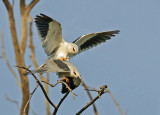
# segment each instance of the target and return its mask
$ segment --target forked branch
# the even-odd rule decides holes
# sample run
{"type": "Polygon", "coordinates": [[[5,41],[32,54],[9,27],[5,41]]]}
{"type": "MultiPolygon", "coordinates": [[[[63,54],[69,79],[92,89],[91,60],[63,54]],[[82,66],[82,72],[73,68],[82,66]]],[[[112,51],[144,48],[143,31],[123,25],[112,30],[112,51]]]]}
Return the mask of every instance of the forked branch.
{"type": "Polygon", "coordinates": [[[60,81],[59,79],[55,85],[54,85],[44,81],[41,82],[43,82],[51,86],[51,87],[55,87],[57,84],[61,83],[65,85],[67,89],[71,92],[74,100],[75,100],[74,95],[77,96],[75,93],[74,94],[72,90],[68,85],[68,84],[63,81],[63,77],[60,81]]]}
{"type": "Polygon", "coordinates": [[[77,111],[76,115],[79,115],[91,105],[98,99],[102,96],[101,95],[105,93],[104,91],[106,90],[107,86],[108,85],[103,85],[98,92],[98,95],[85,106],[78,112],[77,111]]]}
{"type": "Polygon", "coordinates": [[[39,0],[32,0],[28,6],[27,6],[28,8],[28,12],[32,11],[31,10],[39,0]]]}

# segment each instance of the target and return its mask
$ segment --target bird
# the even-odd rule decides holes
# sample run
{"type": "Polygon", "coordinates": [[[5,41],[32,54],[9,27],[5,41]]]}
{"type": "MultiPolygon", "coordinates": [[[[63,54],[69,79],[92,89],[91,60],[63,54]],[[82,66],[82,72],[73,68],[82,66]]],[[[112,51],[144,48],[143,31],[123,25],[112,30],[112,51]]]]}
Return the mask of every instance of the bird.
{"type": "MultiPolygon", "coordinates": [[[[61,77],[63,82],[64,82],[73,90],[79,86],[81,82],[82,79],[80,74],[76,67],[73,64],[66,60],[63,61],[58,59],[59,60],[55,60],[49,59],[51,60],[47,60],[46,59],[45,64],[42,65],[38,68],[32,71],[32,73],[37,73],[41,74],[51,72],[56,72],[60,79],[61,77]]],[[[62,85],[62,94],[68,92],[68,88],[63,84],[62,85]]]]}
{"type": "Polygon", "coordinates": [[[115,36],[115,34],[119,34],[120,31],[119,30],[107,31],[94,33],[90,33],[83,35],[75,40],[71,43],[67,42],[63,39],[62,32],[62,28],[60,23],[46,15],[41,13],[40,15],[36,15],[35,22],[38,32],[39,36],[41,40],[41,44],[44,49],[44,50],[48,57],[53,59],[54,60],[61,59],[62,61],[65,60],[69,60],[69,58],[74,56],[82,52],[92,48],[100,44],[105,42],[115,36]]]}

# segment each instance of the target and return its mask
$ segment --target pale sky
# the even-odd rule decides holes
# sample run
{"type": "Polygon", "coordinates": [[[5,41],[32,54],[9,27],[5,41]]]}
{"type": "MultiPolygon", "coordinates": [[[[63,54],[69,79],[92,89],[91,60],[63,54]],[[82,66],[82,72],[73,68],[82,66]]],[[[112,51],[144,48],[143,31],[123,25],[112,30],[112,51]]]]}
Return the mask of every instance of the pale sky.
{"type": "MultiPolygon", "coordinates": [[[[109,88],[119,103],[124,113],[128,110],[128,115],[160,115],[160,89],[160,69],[159,71],[160,63],[160,55],[159,51],[160,47],[160,0],[90,0],[46,0],[42,0],[35,6],[31,12],[31,16],[34,18],[41,13],[43,13],[47,15],[61,23],[63,30],[63,36],[66,41],[72,42],[83,34],[114,30],[121,30],[120,34],[105,43],[98,46],[92,49],[82,53],[70,60],[78,69],[84,81],[90,86],[97,88],[105,84],[107,84],[109,88]]],[[[17,109],[16,105],[7,101],[6,100],[4,95],[6,94],[13,99],[17,100],[21,105],[21,93],[16,82],[3,59],[0,59],[0,69],[1,73],[0,92],[0,114],[9,115],[13,114],[15,115],[19,114],[19,110],[17,109]]],[[[74,114],[80,110],[89,100],[88,96],[81,85],[73,91],[78,95],[74,102],[71,93],[63,103],[58,112],[57,115],[74,114]]],[[[0,0],[0,7],[1,11],[0,15],[1,19],[0,24],[0,30],[4,32],[6,54],[10,62],[11,66],[15,66],[13,47],[9,29],[8,16],[4,4],[0,0]]],[[[97,108],[100,115],[120,115],[120,114],[109,94],[104,94],[96,103],[97,108]]],[[[32,109],[39,115],[44,115],[46,111],[45,112],[44,96],[39,87],[33,96],[30,104],[32,109]]],[[[42,48],[41,45],[36,28],[35,23],[33,23],[33,37],[36,48],[36,58],[39,64],[43,64],[47,57],[42,48]]],[[[63,95],[61,93],[61,85],[59,85],[55,88],[50,88],[50,97],[56,105],[63,95]]],[[[17,28],[20,28],[20,19],[19,4],[17,0],[16,0],[14,8],[16,24],[17,28]]],[[[33,90],[36,85],[35,79],[31,76],[28,76],[30,81],[30,89],[33,90]]],[[[27,48],[26,55],[26,66],[33,64],[29,60],[30,50],[27,48]]],[[[93,115],[93,110],[91,105],[82,115],[93,115]]],[[[57,80],[56,74],[50,74],[50,82],[54,84],[57,80]]],[[[20,29],[17,29],[19,39],[20,37],[20,29]]],[[[93,92],[93,96],[98,95],[93,92]]],[[[29,114],[32,115],[31,109],[29,114]]],[[[0,56],[2,53],[0,49],[0,56]]],[[[16,68],[13,69],[17,72],[16,68]]],[[[34,69],[33,65],[31,69],[34,69]]]]}

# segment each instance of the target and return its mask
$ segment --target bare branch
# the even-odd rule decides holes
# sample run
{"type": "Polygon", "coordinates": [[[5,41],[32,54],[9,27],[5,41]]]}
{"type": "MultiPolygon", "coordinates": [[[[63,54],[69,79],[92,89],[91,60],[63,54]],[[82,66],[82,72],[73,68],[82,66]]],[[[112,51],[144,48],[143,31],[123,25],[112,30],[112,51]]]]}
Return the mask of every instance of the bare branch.
{"type": "MultiPolygon", "coordinates": [[[[25,51],[21,52],[20,47],[18,41],[18,39],[16,29],[14,16],[13,12],[13,8],[12,7],[8,1],[9,0],[3,0],[4,3],[7,9],[9,18],[10,28],[12,38],[12,42],[14,47],[15,56],[16,64],[20,66],[25,65],[24,62],[25,64],[24,59],[24,52],[25,51]]],[[[21,86],[22,92],[22,101],[21,112],[20,114],[22,115],[23,111],[28,99],[29,99],[29,85],[28,78],[22,74],[26,72],[26,70],[23,70],[19,68],[18,69],[20,75],[21,81],[22,88],[21,86]]],[[[21,25],[22,28],[21,29],[24,33],[22,33],[20,34],[27,34],[27,32],[25,33],[25,31],[23,31],[23,26],[24,28],[27,27],[27,23],[26,25],[21,25]]],[[[27,115],[28,113],[28,107],[26,113],[27,115]]],[[[24,0],[20,0],[22,1],[24,0]]],[[[21,18],[22,20],[22,17],[21,18]]]]}
{"type": "Polygon", "coordinates": [[[18,62],[22,59],[18,59],[20,58],[20,48],[19,47],[17,35],[15,26],[15,22],[14,18],[13,11],[12,7],[8,0],[3,0],[4,3],[7,9],[9,17],[10,27],[12,38],[14,48],[16,56],[17,55],[19,56],[17,57],[16,57],[16,61],[18,65],[20,65],[18,62]]]}
{"type": "Polygon", "coordinates": [[[23,56],[26,48],[27,38],[27,34],[28,32],[27,31],[28,17],[31,10],[34,6],[39,0],[32,0],[32,1],[27,7],[24,2],[25,2],[25,0],[21,0],[20,4],[21,12],[21,28],[24,28],[22,29],[21,30],[21,40],[20,45],[22,54],[23,56]]]}
{"type": "Polygon", "coordinates": [[[69,87],[67,83],[63,82],[63,77],[60,81],[59,79],[58,82],[54,85],[44,81],[41,82],[43,82],[51,86],[51,87],[55,87],[57,84],[61,83],[65,85],[72,94],[74,100],[75,100],[74,95],[77,96],[75,93],[73,93],[72,89],[69,87]]]}
{"type": "Polygon", "coordinates": [[[125,113],[125,115],[128,115],[128,108],[125,113]]]}
{"type": "Polygon", "coordinates": [[[60,106],[65,99],[68,95],[70,92],[68,91],[60,101],[55,109],[53,113],[53,115],[57,115],[56,114],[60,106]]]}
{"type": "Polygon", "coordinates": [[[37,2],[39,2],[39,0],[32,0],[28,6],[28,12],[30,12],[32,8],[36,5],[37,2]]]}
{"type": "Polygon", "coordinates": [[[1,32],[1,39],[2,51],[2,55],[9,69],[15,78],[19,87],[21,88],[21,84],[19,79],[17,75],[11,66],[9,62],[5,53],[4,40],[3,32],[1,32]]]}
{"type": "Polygon", "coordinates": [[[26,108],[27,108],[32,97],[37,88],[38,88],[39,85],[38,82],[36,87],[30,95],[30,96],[27,103],[26,104],[24,108],[23,114],[26,115],[26,108]]]}
{"type": "MultiPolygon", "coordinates": [[[[82,79],[82,84],[85,88],[90,99],[91,100],[93,100],[92,96],[89,90],[88,91],[88,87],[82,79]]],[[[93,103],[93,107],[95,115],[98,115],[98,113],[95,103],[93,103]]]]}
{"type": "Polygon", "coordinates": [[[77,111],[76,115],[79,115],[85,110],[98,99],[100,98],[103,93],[104,95],[104,92],[107,87],[107,85],[103,85],[100,89],[100,91],[96,97],[92,100],[91,101],[90,103],[89,103],[85,106],[78,112],[77,111]]]}
{"type": "Polygon", "coordinates": [[[25,9],[25,0],[20,0],[20,8],[21,14],[24,13],[25,9]]]}
{"type": "Polygon", "coordinates": [[[56,108],[56,104],[55,106],[49,98],[43,86],[34,74],[33,72],[26,67],[22,66],[18,66],[16,67],[24,69],[31,73],[33,77],[34,77],[36,81],[39,85],[43,92],[43,93],[50,104],[55,108],[56,108]]]}
{"type": "Polygon", "coordinates": [[[106,89],[106,90],[112,98],[112,99],[116,105],[121,115],[125,115],[124,114],[121,108],[120,107],[120,106],[113,95],[109,89],[106,89]]]}
{"type": "MultiPolygon", "coordinates": [[[[46,98],[45,97],[46,110],[46,115],[50,115],[51,111],[50,113],[50,106],[46,98]]],[[[49,88],[47,84],[44,84],[44,85],[47,95],[49,95],[49,88]]],[[[49,74],[47,72],[45,81],[48,82],[49,82],[49,74]]]]}
{"type": "Polygon", "coordinates": [[[11,102],[16,104],[18,109],[19,111],[20,109],[20,105],[19,107],[18,101],[14,100],[10,98],[9,98],[7,94],[5,94],[6,99],[11,102]]]}
{"type": "Polygon", "coordinates": [[[8,11],[12,9],[12,7],[9,1],[7,0],[3,0],[4,3],[8,11]]]}

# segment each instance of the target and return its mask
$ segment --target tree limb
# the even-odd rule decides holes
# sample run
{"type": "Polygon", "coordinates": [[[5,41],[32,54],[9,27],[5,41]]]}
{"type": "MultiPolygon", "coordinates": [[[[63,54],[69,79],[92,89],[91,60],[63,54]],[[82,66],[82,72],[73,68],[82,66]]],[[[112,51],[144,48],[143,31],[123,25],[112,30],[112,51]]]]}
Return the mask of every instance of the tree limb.
{"type": "Polygon", "coordinates": [[[68,95],[70,92],[68,91],[60,101],[55,109],[53,113],[53,115],[57,115],[56,114],[60,106],[65,99],[68,95]]]}
{"type": "Polygon", "coordinates": [[[9,1],[7,0],[3,0],[4,3],[8,11],[12,9],[12,7],[9,1]]]}
{"type": "Polygon", "coordinates": [[[32,0],[28,6],[27,8],[29,13],[30,12],[32,8],[36,5],[37,2],[39,2],[39,0],[32,0]]]}
{"type": "Polygon", "coordinates": [[[21,14],[24,13],[25,7],[26,7],[25,4],[25,0],[20,0],[20,8],[21,14]]]}
{"type": "Polygon", "coordinates": [[[112,99],[116,105],[121,115],[125,115],[124,114],[121,108],[120,107],[120,106],[116,100],[114,96],[109,89],[106,89],[106,90],[112,98],[112,99]]]}
{"type": "Polygon", "coordinates": [[[38,82],[35,88],[31,94],[30,95],[29,99],[24,108],[23,114],[26,115],[25,112],[26,114],[26,108],[27,108],[32,97],[37,88],[38,88],[39,85],[38,82]]]}
{"type": "MultiPolygon", "coordinates": [[[[20,49],[20,47],[18,42],[17,31],[16,33],[15,23],[13,11],[12,7],[8,1],[9,0],[3,0],[4,3],[7,9],[9,18],[10,25],[10,29],[12,38],[12,42],[14,47],[15,54],[16,64],[21,66],[24,65],[25,65],[24,62],[24,55],[21,54],[23,54],[20,49]]],[[[26,70],[23,70],[19,68],[18,69],[20,75],[21,81],[22,88],[21,86],[22,92],[22,102],[21,111],[21,115],[23,114],[23,111],[28,99],[29,99],[29,87],[28,78],[22,74],[26,72],[26,70]]],[[[27,115],[28,113],[28,107],[26,113],[27,115]]],[[[22,27],[21,29],[23,29],[22,27]]]]}
{"type": "Polygon", "coordinates": [[[107,87],[107,85],[103,85],[100,89],[100,90],[97,96],[92,100],[91,101],[90,103],[89,103],[85,106],[78,112],[77,111],[76,115],[79,115],[85,110],[98,99],[102,96],[101,95],[105,93],[106,92],[104,92],[107,87]]]}
{"type": "MultiPolygon", "coordinates": [[[[46,110],[46,115],[50,115],[51,111],[50,113],[50,106],[46,98],[45,97],[46,110]]],[[[47,95],[49,95],[49,88],[47,84],[44,84],[44,87],[46,91],[47,95]]],[[[49,74],[47,72],[45,81],[48,82],[49,82],[49,74]]]]}
{"type": "Polygon", "coordinates": [[[39,0],[32,0],[30,4],[27,6],[26,6],[24,2],[25,2],[25,0],[21,0],[20,6],[21,10],[21,28],[24,28],[20,30],[22,30],[21,33],[21,40],[20,45],[22,54],[23,56],[26,48],[27,38],[27,31],[28,17],[31,10],[39,0]]]}
{"type": "Polygon", "coordinates": [[[19,87],[21,88],[21,84],[19,79],[17,75],[11,66],[9,62],[5,53],[4,41],[3,32],[1,32],[1,39],[2,51],[2,55],[9,69],[15,78],[19,87]]]}
{"type": "Polygon", "coordinates": [[[63,77],[62,79],[58,80],[58,82],[54,85],[44,81],[41,82],[43,82],[51,86],[51,87],[55,87],[57,84],[61,83],[65,85],[67,87],[65,88],[69,88],[68,89],[72,94],[74,100],[75,100],[74,95],[77,96],[75,93],[74,94],[72,90],[68,85],[68,84],[63,81],[63,77]]]}
{"type": "MultiPolygon", "coordinates": [[[[88,91],[88,87],[82,79],[82,84],[85,88],[90,99],[91,100],[93,100],[92,96],[89,90],[88,91]]],[[[98,113],[95,103],[93,103],[93,107],[95,115],[98,115],[98,113]]]]}

